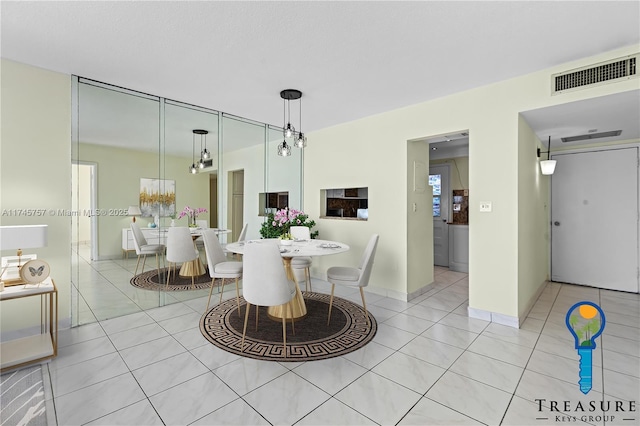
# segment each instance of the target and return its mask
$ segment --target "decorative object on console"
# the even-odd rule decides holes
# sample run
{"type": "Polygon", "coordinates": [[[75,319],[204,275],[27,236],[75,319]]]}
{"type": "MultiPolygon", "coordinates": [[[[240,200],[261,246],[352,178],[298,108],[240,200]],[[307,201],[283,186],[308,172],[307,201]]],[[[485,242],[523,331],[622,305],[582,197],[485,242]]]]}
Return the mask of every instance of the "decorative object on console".
{"type": "Polygon", "coordinates": [[[175,198],[175,180],[148,178],[140,178],[140,188],[139,205],[142,213],[141,216],[155,218],[156,216],[163,217],[167,217],[176,213],[175,198]]]}
{"type": "Polygon", "coordinates": [[[301,102],[302,92],[295,89],[285,89],[280,92],[280,95],[283,100],[284,117],[285,116],[287,120],[286,125],[283,125],[283,132],[284,138],[282,143],[278,145],[278,156],[291,156],[291,146],[287,144],[286,139],[289,138],[293,138],[293,145],[299,148],[304,148],[307,144],[307,140],[302,131],[296,131],[295,127],[291,125],[290,108],[290,100],[300,100],[299,107],[299,113],[300,127],[301,125],[301,102]]]}
{"type": "Polygon", "coordinates": [[[6,286],[25,284],[25,280],[21,278],[21,269],[25,266],[21,264],[22,248],[37,248],[46,247],[48,243],[48,237],[47,235],[48,225],[16,225],[14,226],[0,226],[0,250],[4,250],[17,249],[18,263],[16,266],[12,266],[8,263],[4,266],[0,272],[0,277],[4,282],[6,286]],[[6,272],[7,275],[3,280],[3,277],[6,272]]]}
{"type": "MultiPolygon", "coordinates": [[[[307,214],[300,210],[284,208],[276,211],[275,213],[269,213],[265,221],[262,225],[260,231],[262,238],[277,238],[284,234],[288,234],[291,226],[306,226],[311,230],[316,224],[314,220],[310,220],[307,214]]],[[[319,231],[313,231],[311,234],[311,238],[315,239],[319,236],[319,231]]]]}
{"type": "Polygon", "coordinates": [[[25,263],[20,270],[20,276],[26,284],[40,284],[49,276],[50,272],[50,267],[47,262],[39,259],[34,259],[25,263]]]}
{"type": "Polygon", "coordinates": [[[136,223],[136,216],[138,216],[142,215],[142,213],[138,205],[132,205],[128,207],[128,213],[126,213],[130,216],[132,216],[132,222],[136,223]]]}

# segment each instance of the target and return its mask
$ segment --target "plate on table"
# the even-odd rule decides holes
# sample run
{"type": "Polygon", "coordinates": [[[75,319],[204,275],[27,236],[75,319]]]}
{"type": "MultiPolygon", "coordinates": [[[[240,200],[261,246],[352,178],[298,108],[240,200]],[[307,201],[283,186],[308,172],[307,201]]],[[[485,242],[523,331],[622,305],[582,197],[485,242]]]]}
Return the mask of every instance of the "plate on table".
{"type": "Polygon", "coordinates": [[[328,243],[323,243],[319,245],[319,247],[324,248],[338,248],[342,247],[338,244],[328,243]]]}

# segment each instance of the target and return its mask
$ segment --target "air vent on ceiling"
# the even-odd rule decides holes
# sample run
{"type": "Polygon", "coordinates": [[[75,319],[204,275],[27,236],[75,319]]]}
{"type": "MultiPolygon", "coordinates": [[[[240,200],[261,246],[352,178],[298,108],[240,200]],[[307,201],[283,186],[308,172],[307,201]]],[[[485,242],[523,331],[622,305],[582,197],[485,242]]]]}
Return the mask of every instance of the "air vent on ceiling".
{"type": "Polygon", "coordinates": [[[609,61],[552,75],[552,94],[562,93],[571,90],[594,86],[616,81],[620,81],[638,77],[637,70],[637,64],[640,54],[637,54],[615,59],[609,61]]]}
{"type": "Polygon", "coordinates": [[[574,142],[584,140],[588,140],[592,139],[610,137],[619,136],[622,132],[622,130],[617,130],[615,131],[611,131],[581,135],[569,137],[562,137],[561,140],[563,142],[574,142]]]}

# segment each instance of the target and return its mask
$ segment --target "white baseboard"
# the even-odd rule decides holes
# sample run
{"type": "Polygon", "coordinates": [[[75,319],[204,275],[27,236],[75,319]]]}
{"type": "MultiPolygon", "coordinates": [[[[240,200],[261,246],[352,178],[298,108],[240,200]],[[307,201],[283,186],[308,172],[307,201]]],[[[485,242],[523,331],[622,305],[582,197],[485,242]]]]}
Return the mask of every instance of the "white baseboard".
{"type": "Polygon", "coordinates": [[[470,307],[468,307],[468,314],[470,318],[480,319],[486,321],[494,322],[500,324],[516,328],[519,328],[520,324],[519,318],[498,313],[492,312],[470,307]]]}

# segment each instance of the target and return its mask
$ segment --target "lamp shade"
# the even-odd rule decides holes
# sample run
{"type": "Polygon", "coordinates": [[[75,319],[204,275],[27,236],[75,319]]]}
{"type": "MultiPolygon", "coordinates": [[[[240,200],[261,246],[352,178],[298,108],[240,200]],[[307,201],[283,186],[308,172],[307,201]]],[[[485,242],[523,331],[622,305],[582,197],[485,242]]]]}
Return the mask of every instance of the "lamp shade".
{"type": "Polygon", "coordinates": [[[142,213],[139,207],[140,206],[133,205],[128,207],[128,215],[131,216],[140,216],[142,213]]]}
{"type": "Polygon", "coordinates": [[[14,226],[0,226],[0,250],[16,249],[33,248],[46,247],[48,243],[48,237],[47,233],[48,225],[18,225],[14,226]]]}
{"type": "Polygon", "coordinates": [[[544,161],[540,161],[540,165],[541,171],[543,175],[551,175],[554,173],[556,165],[556,160],[542,160],[544,161]]]}

